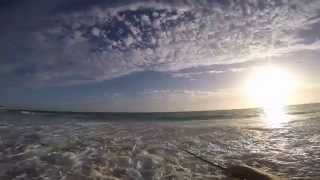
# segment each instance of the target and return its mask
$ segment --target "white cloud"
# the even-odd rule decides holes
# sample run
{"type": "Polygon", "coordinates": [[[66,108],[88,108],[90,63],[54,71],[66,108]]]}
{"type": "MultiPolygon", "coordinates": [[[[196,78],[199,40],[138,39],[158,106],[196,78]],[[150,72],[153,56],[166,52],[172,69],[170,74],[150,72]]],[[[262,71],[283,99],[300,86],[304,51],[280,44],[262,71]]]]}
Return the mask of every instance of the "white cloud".
{"type": "Polygon", "coordinates": [[[231,68],[230,71],[232,72],[236,72],[234,73],[238,72],[242,72],[246,70],[248,68],[231,68]]]}
{"type": "MultiPolygon", "coordinates": [[[[276,56],[306,49],[319,50],[320,40],[305,45],[298,35],[299,30],[305,29],[316,21],[314,17],[319,16],[320,2],[316,0],[304,1],[299,0],[283,1],[274,0],[264,1],[247,0],[243,1],[225,1],[221,3],[214,1],[190,1],[178,0],[170,2],[146,1],[123,4],[115,7],[96,7],[79,11],[60,14],[51,19],[58,20],[56,24],[47,28],[41,28],[33,37],[31,53],[26,53],[26,62],[32,62],[39,66],[37,73],[42,75],[46,80],[65,79],[65,82],[77,82],[100,81],[116,77],[133,72],[146,70],[165,71],[177,71],[187,68],[219,64],[230,64],[256,60],[270,56],[276,56]],[[136,16],[136,23],[124,15],[129,12],[136,16]],[[150,14],[143,12],[142,8],[154,11],[150,14]]],[[[187,73],[176,73],[176,76],[201,75],[201,71],[193,74],[187,73]]],[[[222,71],[213,71],[205,73],[222,73],[222,71]]],[[[234,72],[239,70],[230,70],[234,72]]]]}
{"type": "Polygon", "coordinates": [[[209,70],[205,71],[201,71],[197,72],[199,71],[193,72],[179,72],[181,71],[172,72],[170,73],[172,77],[181,78],[186,78],[193,79],[197,77],[198,76],[213,74],[218,74],[225,73],[225,71],[217,70],[209,70]]]}
{"type": "Polygon", "coordinates": [[[212,97],[221,96],[230,95],[231,90],[227,89],[217,89],[219,90],[210,91],[192,90],[147,90],[140,93],[140,94],[145,95],[149,95],[157,97],[169,96],[174,97],[189,97],[193,98],[194,97],[198,98],[203,97],[212,97]]]}
{"type": "Polygon", "coordinates": [[[92,28],[92,31],[91,31],[93,35],[98,37],[100,34],[100,30],[97,28],[96,27],[92,28]]]}

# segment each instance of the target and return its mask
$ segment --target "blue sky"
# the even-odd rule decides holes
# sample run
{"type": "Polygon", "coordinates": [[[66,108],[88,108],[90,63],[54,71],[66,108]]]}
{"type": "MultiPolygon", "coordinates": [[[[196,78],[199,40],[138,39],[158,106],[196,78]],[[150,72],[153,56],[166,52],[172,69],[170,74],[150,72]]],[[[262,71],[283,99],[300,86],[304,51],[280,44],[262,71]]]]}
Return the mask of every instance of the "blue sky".
{"type": "Polygon", "coordinates": [[[28,107],[42,109],[85,111],[169,111],[221,109],[250,107],[242,92],[245,81],[253,68],[270,64],[282,67],[292,72],[299,78],[300,86],[290,103],[298,103],[319,102],[320,98],[319,70],[320,40],[320,1],[314,0],[249,0],[239,1],[203,0],[199,1],[185,0],[162,1],[146,0],[135,1],[83,0],[56,1],[42,0],[13,0],[0,2],[0,20],[3,24],[0,31],[0,104],[16,107],[28,107]]]}

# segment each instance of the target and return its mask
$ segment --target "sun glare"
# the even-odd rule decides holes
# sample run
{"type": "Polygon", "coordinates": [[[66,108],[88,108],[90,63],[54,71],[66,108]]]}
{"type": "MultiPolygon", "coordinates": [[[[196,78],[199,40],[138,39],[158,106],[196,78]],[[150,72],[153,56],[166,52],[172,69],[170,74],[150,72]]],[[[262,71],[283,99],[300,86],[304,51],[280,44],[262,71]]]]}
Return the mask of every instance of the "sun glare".
{"type": "Polygon", "coordinates": [[[277,126],[285,114],[284,109],[285,105],[288,104],[291,95],[294,89],[295,85],[294,79],[292,75],[286,70],[271,66],[260,68],[256,68],[252,74],[251,74],[247,83],[247,92],[250,98],[256,106],[263,108],[264,112],[264,118],[272,125],[277,126]]]}

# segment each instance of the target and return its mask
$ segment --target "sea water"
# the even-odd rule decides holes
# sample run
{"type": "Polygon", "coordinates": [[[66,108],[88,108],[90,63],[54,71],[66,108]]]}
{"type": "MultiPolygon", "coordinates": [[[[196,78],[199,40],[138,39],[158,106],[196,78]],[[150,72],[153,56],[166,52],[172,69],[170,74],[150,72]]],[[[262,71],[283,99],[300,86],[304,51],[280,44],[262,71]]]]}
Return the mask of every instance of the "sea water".
{"type": "Polygon", "coordinates": [[[14,179],[81,180],[96,179],[94,180],[121,179],[228,179],[223,171],[202,162],[177,148],[178,147],[187,149],[215,163],[225,166],[229,164],[246,164],[289,179],[320,179],[320,104],[314,104],[287,107],[280,112],[270,110],[270,112],[259,109],[197,112],[160,113],[72,113],[17,110],[0,110],[0,180],[14,179]]]}

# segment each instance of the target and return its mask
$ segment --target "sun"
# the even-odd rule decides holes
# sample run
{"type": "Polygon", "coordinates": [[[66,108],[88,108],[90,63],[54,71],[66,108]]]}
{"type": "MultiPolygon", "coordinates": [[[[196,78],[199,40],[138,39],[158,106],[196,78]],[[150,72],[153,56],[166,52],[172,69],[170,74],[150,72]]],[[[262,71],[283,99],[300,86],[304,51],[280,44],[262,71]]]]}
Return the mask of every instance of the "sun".
{"type": "Polygon", "coordinates": [[[295,85],[294,78],[292,74],[285,70],[277,67],[271,66],[256,68],[250,76],[247,82],[247,92],[249,96],[254,102],[257,106],[264,108],[271,108],[280,107],[286,105],[290,99],[291,93],[293,92],[295,85]]]}
{"type": "Polygon", "coordinates": [[[285,117],[285,112],[284,108],[289,102],[296,85],[295,79],[293,75],[286,70],[278,67],[270,66],[255,68],[253,72],[249,76],[246,86],[248,95],[255,105],[262,108],[264,113],[263,116],[267,123],[272,127],[280,127],[280,123],[284,121],[285,117]]]}

